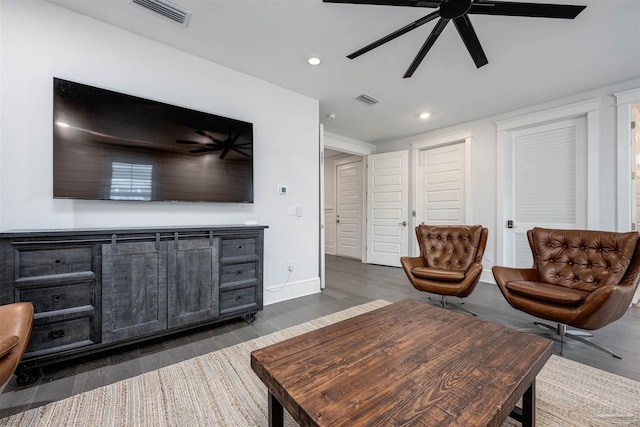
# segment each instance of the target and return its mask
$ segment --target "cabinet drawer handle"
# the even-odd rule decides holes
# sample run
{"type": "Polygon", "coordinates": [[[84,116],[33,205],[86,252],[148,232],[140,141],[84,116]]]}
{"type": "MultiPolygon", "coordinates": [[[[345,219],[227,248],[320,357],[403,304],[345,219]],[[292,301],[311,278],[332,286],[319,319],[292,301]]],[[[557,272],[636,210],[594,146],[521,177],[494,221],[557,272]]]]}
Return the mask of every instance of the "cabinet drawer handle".
{"type": "Polygon", "coordinates": [[[65,335],[65,331],[62,329],[58,330],[56,330],[49,332],[48,337],[49,340],[52,340],[64,337],[65,335]]]}
{"type": "Polygon", "coordinates": [[[241,300],[242,299],[242,295],[237,295],[236,298],[237,300],[241,300]]]}
{"type": "Polygon", "coordinates": [[[242,249],[242,245],[240,245],[239,244],[238,249],[242,249]]]}
{"type": "Polygon", "coordinates": [[[239,270],[235,273],[238,275],[242,274],[242,272],[243,271],[239,270]]]}

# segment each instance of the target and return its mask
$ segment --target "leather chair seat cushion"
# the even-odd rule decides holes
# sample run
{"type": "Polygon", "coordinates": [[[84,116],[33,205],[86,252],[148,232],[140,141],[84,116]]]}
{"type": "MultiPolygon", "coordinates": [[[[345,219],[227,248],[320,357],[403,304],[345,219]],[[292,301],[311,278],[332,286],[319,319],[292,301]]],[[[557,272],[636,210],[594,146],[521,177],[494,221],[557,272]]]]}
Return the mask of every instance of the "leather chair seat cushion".
{"type": "Polygon", "coordinates": [[[6,355],[12,349],[17,345],[19,341],[19,337],[14,335],[0,335],[0,358],[6,355]]]}
{"type": "Polygon", "coordinates": [[[411,270],[411,272],[414,276],[422,279],[442,281],[453,282],[458,282],[462,281],[465,277],[465,271],[457,270],[453,270],[440,268],[426,267],[417,267],[411,270]]]}
{"type": "Polygon", "coordinates": [[[582,303],[591,292],[540,282],[524,281],[512,281],[506,283],[505,287],[511,292],[526,297],[559,305],[568,306],[576,306],[582,303]]]}

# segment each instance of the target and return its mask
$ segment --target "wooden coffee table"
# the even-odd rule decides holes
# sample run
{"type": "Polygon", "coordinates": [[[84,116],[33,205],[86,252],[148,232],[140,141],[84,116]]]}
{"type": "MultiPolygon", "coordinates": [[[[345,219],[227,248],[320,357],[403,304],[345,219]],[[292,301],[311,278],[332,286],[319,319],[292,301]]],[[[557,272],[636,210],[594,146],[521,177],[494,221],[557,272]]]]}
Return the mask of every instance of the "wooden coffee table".
{"type": "Polygon", "coordinates": [[[269,426],[281,426],[283,422],[283,406],[301,426],[447,426],[499,426],[510,415],[529,427],[535,425],[535,377],[552,354],[552,342],[548,339],[521,332],[413,300],[404,300],[252,352],[251,365],[253,370],[269,389],[269,426]],[[522,411],[512,411],[521,396],[523,400],[522,411]]]}

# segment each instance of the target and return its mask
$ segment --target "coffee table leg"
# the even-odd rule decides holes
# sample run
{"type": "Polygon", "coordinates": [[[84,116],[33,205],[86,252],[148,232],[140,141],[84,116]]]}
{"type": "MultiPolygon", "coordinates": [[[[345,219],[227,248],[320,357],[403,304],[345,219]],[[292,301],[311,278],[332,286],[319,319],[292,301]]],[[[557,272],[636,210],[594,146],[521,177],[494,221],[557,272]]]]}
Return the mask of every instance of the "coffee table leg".
{"type": "Polygon", "coordinates": [[[522,418],[521,422],[523,427],[535,427],[535,379],[531,385],[523,395],[522,400],[522,418]]]}
{"type": "Polygon", "coordinates": [[[279,401],[275,398],[269,390],[268,395],[268,405],[269,427],[283,427],[283,407],[279,401]]]}

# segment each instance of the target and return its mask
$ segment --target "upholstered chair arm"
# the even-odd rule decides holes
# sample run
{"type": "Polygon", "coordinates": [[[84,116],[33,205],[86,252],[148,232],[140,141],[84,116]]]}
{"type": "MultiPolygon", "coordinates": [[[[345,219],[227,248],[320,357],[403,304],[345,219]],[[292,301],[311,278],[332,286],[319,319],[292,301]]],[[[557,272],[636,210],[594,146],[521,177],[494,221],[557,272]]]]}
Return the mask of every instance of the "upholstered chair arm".
{"type": "Polygon", "coordinates": [[[419,267],[427,267],[427,262],[425,258],[420,256],[418,257],[400,257],[401,264],[404,270],[408,277],[413,277],[411,272],[414,268],[419,267]]]}
{"type": "Polygon", "coordinates": [[[17,344],[6,354],[0,360],[0,391],[16,369],[27,347],[31,333],[34,312],[33,305],[28,302],[18,302],[0,306],[0,335],[9,336],[17,336],[19,339],[17,344]]]}
{"type": "Polygon", "coordinates": [[[568,323],[572,326],[583,329],[592,330],[598,329],[618,319],[623,316],[629,307],[630,303],[635,292],[635,287],[631,286],[609,285],[600,288],[591,293],[580,306],[578,315],[568,323]]]}
{"type": "Polygon", "coordinates": [[[466,290],[457,294],[458,297],[465,297],[471,294],[474,289],[479,281],[483,269],[483,265],[475,261],[469,268],[465,274],[465,278],[460,284],[462,288],[466,290]]]}
{"type": "Polygon", "coordinates": [[[499,266],[492,266],[492,272],[496,281],[499,285],[503,285],[508,282],[515,281],[530,281],[539,282],[539,276],[537,270],[533,269],[522,269],[499,266]]]}

